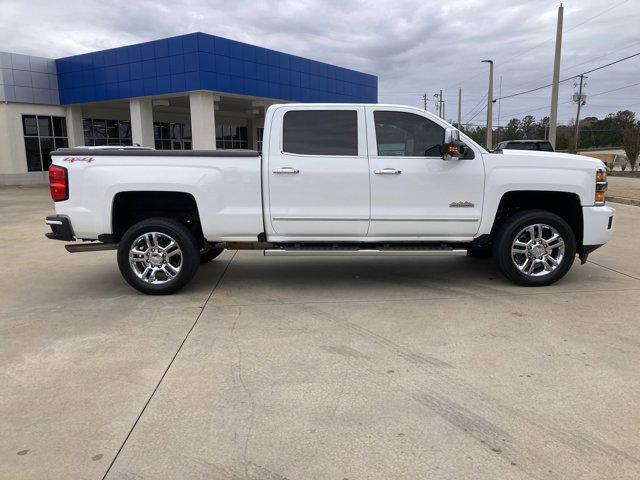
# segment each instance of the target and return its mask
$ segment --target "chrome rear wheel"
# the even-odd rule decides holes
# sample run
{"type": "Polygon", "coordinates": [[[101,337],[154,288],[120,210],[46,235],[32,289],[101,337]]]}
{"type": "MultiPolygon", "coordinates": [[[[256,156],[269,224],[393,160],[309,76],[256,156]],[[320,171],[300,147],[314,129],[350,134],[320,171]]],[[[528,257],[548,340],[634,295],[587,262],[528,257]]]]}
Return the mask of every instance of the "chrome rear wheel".
{"type": "Polygon", "coordinates": [[[144,282],[151,284],[161,284],[166,283],[174,279],[179,273],[182,267],[183,261],[183,254],[178,244],[172,237],[165,233],[155,231],[142,234],[132,243],[129,252],[129,263],[135,275],[144,282]]]}
{"type": "Polygon", "coordinates": [[[174,293],[188,283],[194,276],[200,263],[199,243],[189,228],[175,219],[156,217],[140,221],[129,228],[121,237],[118,248],[118,266],[125,280],[136,289],[146,294],[161,295],[174,293]]]}

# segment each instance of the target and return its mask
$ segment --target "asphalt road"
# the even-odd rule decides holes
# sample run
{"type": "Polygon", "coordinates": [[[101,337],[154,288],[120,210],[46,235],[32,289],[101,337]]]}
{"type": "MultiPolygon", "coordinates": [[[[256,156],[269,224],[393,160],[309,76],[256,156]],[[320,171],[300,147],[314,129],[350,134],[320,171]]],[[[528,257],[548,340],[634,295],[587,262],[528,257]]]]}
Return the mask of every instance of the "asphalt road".
{"type": "Polygon", "coordinates": [[[225,252],[218,260],[201,268],[194,282],[178,296],[146,297],[129,288],[118,274],[114,252],[67,254],[62,243],[45,240],[43,218],[52,208],[45,189],[0,188],[0,342],[0,479],[260,479],[264,480],[303,479],[632,479],[640,478],[640,310],[639,207],[619,205],[614,239],[555,286],[533,289],[513,286],[501,277],[490,260],[480,261],[469,258],[271,258],[255,252],[225,252]]]}

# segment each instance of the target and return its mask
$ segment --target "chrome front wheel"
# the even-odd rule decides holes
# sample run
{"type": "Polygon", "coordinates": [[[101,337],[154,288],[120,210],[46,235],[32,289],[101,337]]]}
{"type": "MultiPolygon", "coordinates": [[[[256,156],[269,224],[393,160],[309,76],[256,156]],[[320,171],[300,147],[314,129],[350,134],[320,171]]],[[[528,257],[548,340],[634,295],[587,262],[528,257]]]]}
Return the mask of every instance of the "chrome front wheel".
{"type": "Polygon", "coordinates": [[[513,263],[519,271],[526,275],[538,277],[547,275],[556,270],[561,263],[565,253],[565,242],[558,230],[551,225],[538,223],[527,226],[519,231],[516,235],[511,246],[511,258],[513,263]]]}
{"type": "Polygon", "coordinates": [[[570,269],[575,257],[577,247],[575,232],[565,219],[554,213],[542,210],[525,210],[513,214],[504,219],[496,230],[492,245],[494,259],[501,272],[508,278],[519,285],[532,286],[539,286],[550,285],[564,276],[570,269]]]}

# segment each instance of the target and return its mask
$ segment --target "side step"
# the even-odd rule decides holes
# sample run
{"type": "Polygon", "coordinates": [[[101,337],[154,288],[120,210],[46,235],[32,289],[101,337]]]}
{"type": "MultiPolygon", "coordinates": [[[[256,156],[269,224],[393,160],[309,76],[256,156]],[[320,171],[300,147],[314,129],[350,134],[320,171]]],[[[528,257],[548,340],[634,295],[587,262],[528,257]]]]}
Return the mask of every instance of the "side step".
{"type": "Polygon", "coordinates": [[[264,256],[467,256],[467,249],[435,248],[428,249],[410,248],[401,249],[395,248],[367,249],[364,248],[354,249],[320,248],[314,249],[294,248],[276,248],[272,249],[264,249],[264,256]]]}
{"type": "Polygon", "coordinates": [[[108,243],[96,242],[94,243],[87,243],[69,244],[65,245],[65,249],[70,253],[86,252],[93,251],[97,251],[114,250],[118,248],[118,243],[108,243]]]}

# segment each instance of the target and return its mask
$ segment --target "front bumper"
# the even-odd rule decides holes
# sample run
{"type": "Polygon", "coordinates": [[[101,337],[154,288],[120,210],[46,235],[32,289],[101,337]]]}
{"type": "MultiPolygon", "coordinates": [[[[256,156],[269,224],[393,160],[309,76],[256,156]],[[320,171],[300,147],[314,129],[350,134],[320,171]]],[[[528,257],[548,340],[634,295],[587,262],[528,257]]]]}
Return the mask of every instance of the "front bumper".
{"type": "Polygon", "coordinates": [[[605,205],[603,206],[583,206],[583,235],[582,244],[585,246],[599,246],[604,244],[611,238],[615,221],[615,209],[605,205]]]}
{"type": "Polygon", "coordinates": [[[70,219],[64,215],[52,215],[45,218],[45,223],[50,226],[52,231],[44,234],[46,237],[50,239],[66,241],[76,241],[70,219]]]}

